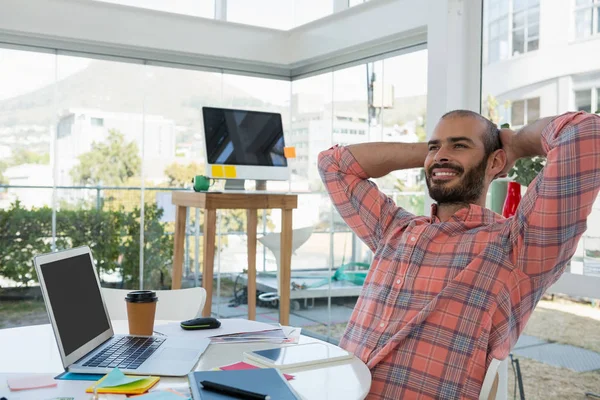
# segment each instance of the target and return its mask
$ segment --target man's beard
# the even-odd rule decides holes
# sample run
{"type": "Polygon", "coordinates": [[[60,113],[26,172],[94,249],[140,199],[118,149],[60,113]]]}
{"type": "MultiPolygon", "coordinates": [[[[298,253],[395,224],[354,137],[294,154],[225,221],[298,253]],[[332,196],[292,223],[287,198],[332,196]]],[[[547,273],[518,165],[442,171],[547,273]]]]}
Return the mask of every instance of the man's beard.
{"type": "Polygon", "coordinates": [[[433,183],[432,171],[436,168],[450,169],[455,171],[460,175],[465,171],[462,167],[448,163],[440,164],[433,164],[426,175],[426,181],[430,197],[439,204],[474,203],[478,200],[483,191],[484,185],[484,180],[488,157],[484,156],[482,161],[477,165],[469,170],[458,182],[449,181],[440,183],[433,183]],[[452,182],[453,187],[446,187],[452,182]]]}

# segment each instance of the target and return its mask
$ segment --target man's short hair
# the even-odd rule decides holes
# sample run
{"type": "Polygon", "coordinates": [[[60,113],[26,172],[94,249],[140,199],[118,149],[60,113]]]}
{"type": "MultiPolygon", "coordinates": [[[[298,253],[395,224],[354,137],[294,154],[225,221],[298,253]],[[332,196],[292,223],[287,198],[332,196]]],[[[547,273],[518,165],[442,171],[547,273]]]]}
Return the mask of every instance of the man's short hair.
{"type": "Polygon", "coordinates": [[[441,119],[460,117],[469,117],[474,118],[484,123],[486,127],[484,132],[482,132],[482,137],[484,145],[484,149],[486,158],[495,151],[502,148],[502,146],[499,135],[499,131],[496,125],[491,121],[480,114],[472,111],[459,109],[448,112],[441,117],[441,119]]]}

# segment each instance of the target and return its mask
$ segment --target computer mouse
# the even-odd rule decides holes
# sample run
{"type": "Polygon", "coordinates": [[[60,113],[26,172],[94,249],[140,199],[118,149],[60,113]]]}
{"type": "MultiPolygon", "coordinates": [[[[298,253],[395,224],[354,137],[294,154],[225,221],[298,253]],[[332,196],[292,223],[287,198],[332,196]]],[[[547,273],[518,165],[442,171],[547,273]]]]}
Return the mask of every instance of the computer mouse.
{"type": "Polygon", "coordinates": [[[180,323],[181,328],[187,330],[210,329],[220,328],[221,324],[216,318],[210,317],[202,317],[198,318],[187,320],[180,323]]]}

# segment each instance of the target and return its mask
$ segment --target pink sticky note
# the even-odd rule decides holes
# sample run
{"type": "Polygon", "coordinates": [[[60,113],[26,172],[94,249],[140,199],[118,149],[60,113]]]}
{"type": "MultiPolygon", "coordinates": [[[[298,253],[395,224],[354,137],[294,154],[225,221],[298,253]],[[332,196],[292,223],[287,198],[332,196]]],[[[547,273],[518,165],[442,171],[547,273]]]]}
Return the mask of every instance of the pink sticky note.
{"type": "MultiPolygon", "coordinates": [[[[237,363],[236,363],[221,367],[219,369],[226,371],[227,370],[237,370],[254,369],[258,369],[259,367],[243,362],[239,362],[237,363]]],[[[286,380],[290,380],[294,379],[294,376],[289,374],[283,374],[286,379],[286,380]]]]}
{"type": "Polygon", "coordinates": [[[15,391],[31,389],[53,387],[57,386],[57,384],[51,375],[32,375],[28,376],[7,379],[7,384],[11,391],[15,391]]]}

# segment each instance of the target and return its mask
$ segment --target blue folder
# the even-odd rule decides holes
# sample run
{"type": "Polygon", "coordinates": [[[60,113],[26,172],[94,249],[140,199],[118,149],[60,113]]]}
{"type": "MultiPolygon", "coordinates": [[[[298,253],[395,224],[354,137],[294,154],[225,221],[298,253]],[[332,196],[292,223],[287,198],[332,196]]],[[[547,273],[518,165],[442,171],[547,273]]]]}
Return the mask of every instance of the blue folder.
{"type": "Polygon", "coordinates": [[[220,371],[203,371],[193,372],[188,375],[192,396],[194,400],[228,400],[236,398],[203,389],[200,382],[204,380],[210,381],[237,388],[267,395],[274,400],[299,400],[279,370],[271,368],[263,369],[236,370],[220,371]]]}

